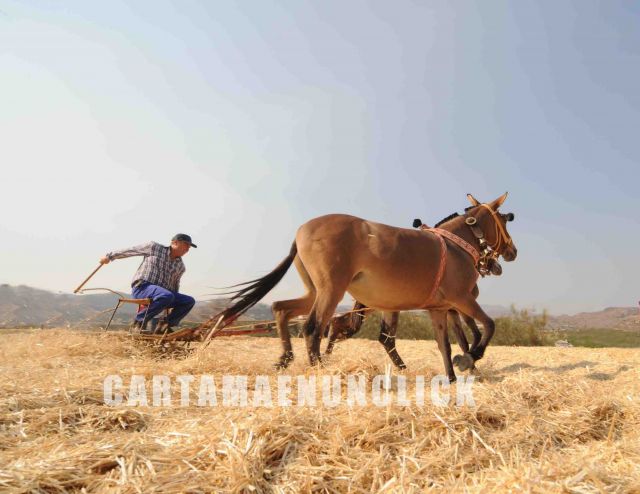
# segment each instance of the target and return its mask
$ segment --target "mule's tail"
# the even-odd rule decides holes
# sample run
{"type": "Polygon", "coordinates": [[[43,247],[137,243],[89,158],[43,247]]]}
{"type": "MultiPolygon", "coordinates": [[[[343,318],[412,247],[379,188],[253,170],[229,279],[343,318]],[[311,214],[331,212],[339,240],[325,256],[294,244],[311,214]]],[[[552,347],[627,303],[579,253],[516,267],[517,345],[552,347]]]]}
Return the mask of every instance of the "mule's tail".
{"type": "Polygon", "coordinates": [[[251,308],[258,302],[279,283],[292,264],[297,254],[297,246],[294,240],[288,256],[272,271],[266,275],[260,278],[236,285],[234,287],[244,286],[240,289],[232,294],[231,301],[237,301],[233,304],[215,317],[223,316],[222,325],[224,326],[237,318],[251,308]]]}

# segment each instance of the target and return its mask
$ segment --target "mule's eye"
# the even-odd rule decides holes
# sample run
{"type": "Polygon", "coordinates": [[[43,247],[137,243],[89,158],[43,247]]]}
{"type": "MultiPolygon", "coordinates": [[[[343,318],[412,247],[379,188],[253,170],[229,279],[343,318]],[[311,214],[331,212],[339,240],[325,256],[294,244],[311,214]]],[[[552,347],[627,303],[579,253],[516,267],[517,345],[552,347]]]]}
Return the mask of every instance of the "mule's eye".
{"type": "Polygon", "coordinates": [[[506,222],[507,221],[513,221],[515,217],[513,213],[507,213],[502,215],[506,222]]]}

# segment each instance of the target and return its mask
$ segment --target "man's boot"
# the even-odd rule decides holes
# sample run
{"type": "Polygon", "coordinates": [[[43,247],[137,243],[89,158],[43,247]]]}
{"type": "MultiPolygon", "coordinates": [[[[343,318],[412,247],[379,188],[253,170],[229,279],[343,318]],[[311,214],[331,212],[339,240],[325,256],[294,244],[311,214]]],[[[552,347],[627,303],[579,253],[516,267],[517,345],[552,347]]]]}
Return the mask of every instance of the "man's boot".
{"type": "Polygon", "coordinates": [[[164,335],[166,332],[166,334],[170,334],[173,332],[177,331],[177,328],[170,326],[168,322],[164,319],[160,321],[156,327],[155,334],[164,335]]]}

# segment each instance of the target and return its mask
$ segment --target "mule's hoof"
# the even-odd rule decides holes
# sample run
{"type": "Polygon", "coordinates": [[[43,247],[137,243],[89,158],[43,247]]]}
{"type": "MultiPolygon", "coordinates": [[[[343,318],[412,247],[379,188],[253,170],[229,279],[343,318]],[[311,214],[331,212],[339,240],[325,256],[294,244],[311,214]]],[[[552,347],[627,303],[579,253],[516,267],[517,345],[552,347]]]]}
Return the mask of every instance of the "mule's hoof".
{"type": "Polygon", "coordinates": [[[454,375],[448,377],[449,383],[450,384],[452,384],[456,382],[457,380],[457,378],[454,373],[454,375]]]}
{"type": "Polygon", "coordinates": [[[405,370],[407,367],[405,363],[404,363],[402,359],[398,358],[399,359],[392,359],[392,361],[395,366],[398,370],[405,370]]]}
{"type": "Polygon", "coordinates": [[[289,352],[281,356],[278,361],[274,364],[274,368],[277,370],[282,370],[288,368],[288,367],[293,360],[294,358],[293,353],[289,352]]]}
{"type": "Polygon", "coordinates": [[[453,363],[461,372],[473,368],[475,362],[473,357],[468,353],[461,355],[456,355],[453,359],[453,363]]]}

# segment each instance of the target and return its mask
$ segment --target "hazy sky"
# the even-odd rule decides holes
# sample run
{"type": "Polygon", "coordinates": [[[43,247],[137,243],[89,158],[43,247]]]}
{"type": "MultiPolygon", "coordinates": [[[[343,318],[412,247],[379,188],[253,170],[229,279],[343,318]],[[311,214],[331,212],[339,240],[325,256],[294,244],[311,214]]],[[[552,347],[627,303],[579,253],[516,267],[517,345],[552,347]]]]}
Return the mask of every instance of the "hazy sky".
{"type": "MultiPolygon", "coordinates": [[[[153,240],[166,244],[174,232],[188,232],[199,246],[187,255],[183,291],[203,299],[216,288],[266,274],[286,255],[300,223],[329,212],[342,212],[406,228],[416,216],[430,224],[467,205],[466,192],[488,202],[509,190],[504,210],[514,212],[517,220],[508,224],[520,254],[500,278],[480,280],[480,304],[513,304],[560,313],[636,304],[640,297],[638,184],[640,177],[640,3],[627,1],[500,2],[370,1],[66,2],[0,0],[0,282],[70,292],[88,275],[105,252],[153,240]]],[[[126,290],[140,259],[135,257],[105,265],[88,286],[126,290]]],[[[293,267],[265,302],[300,295],[302,286],[293,267]]]]}

